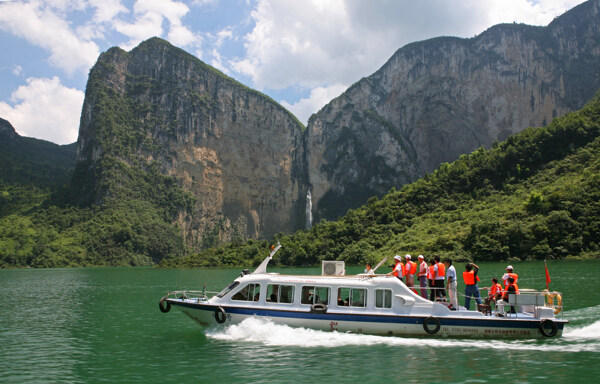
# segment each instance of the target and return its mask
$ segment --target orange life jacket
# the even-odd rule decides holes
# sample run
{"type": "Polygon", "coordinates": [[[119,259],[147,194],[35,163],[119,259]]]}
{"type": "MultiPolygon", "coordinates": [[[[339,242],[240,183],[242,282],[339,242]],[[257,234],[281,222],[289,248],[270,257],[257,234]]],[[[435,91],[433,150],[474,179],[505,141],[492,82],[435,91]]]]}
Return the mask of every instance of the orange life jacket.
{"type": "Polygon", "coordinates": [[[474,271],[463,271],[463,279],[466,285],[471,285],[475,284],[474,273],[474,271]]]}
{"type": "Polygon", "coordinates": [[[427,277],[429,280],[433,280],[434,276],[434,265],[432,265],[428,267],[427,277]]]}
{"type": "Polygon", "coordinates": [[[405,273],[405,269],[403,264],[399,261],[395,263],[394,270],[392,274],[397,277],[403,277],[405,273]],[[399,271],[397,268],[398,264],[400,264],[401,268],[399,271]]]}
{"type": "Polygon", "coordinates": [[[445,268],[444,264],[440,263],[436,263],[438,270],[437,277],[445,277],[445,268]]]}
{"type": "Polygon", "coordinates": [[[502,294],[502,292],[503,294],[501,285],[499,283],[495,283],[491,288],[490,293],[492,295],[499,294],[497,293],[502,294]]]}
{"type": "Polygon", "coordinates": [[[416,263],[411,261],[408,261],[406,265],[406,274],[413,275],[415,274],[416,270],[416,263]]]}
{"type": "MultiPolygon", "coordinates": [[[[510,292],[508,290],[508,288],[511,284],[510,284],[509,284],[504,292],[503,299],[509,300],[508,299],[508,294],[512,292],[510,292]]],[[[518,286],[516,283],[513,283],[512,285],[514,286],[515,290],[514,294],[520,294],[518,286]]]]}
{"type": "MultiPolygon", "coordinates": [[[[509,277],[513,277],[514,279],[515,284],[516,284],[518,279],[518,275],[515,273],[508,273],[508,277],[509,277]]],[[[510,285],[508,281],[508,278],[505,281],[504,279],[505,286],[505,290],[510,285]]]]}

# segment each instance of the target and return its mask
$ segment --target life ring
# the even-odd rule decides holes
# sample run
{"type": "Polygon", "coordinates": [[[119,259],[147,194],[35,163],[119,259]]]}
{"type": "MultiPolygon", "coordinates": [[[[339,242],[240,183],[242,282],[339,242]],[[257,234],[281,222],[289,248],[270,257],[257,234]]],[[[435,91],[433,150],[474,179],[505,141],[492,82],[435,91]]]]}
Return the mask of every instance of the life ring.
{"type": "Polygon", "coordinates": [[[547,293],[545,294],[547,306],[553,308],[554,310],[554,314],[559,314],[562,310],[562,295],[559,293],[547,293]],[[556,299],[556,306],[554,303],[554,299],[556,299]]]}
{"type": "Polygon", "coordinates": [[[558,329],[556,324],[553,320],[549,319],[545,319],[540,322],[539,327],[540,332],[546,337],[554,337],[557,333],[558,329]],[[550,331],[547,330],[547,327],[550,327],[550,331]]]}
{"type": "Polygon", "coordinates": [[[170,311],[171,307],[171,306],[170,302],[166,301],[166,306],[164,306],[164,304],[166,297],[163,297],[159,302],[159,308],[162,313],[166,313],[170,311]]]}
{"type": "Polygon", "coordinates": [[[327,312],[327,307],[325,304],[321,303],[316,303],[311,306],[311,308],[310,312],[313,313],[319,313],[323,314],[327,312]]]}
{"type": "Polygon", "coordinates": [[[225,310],[221,307],[220,306],[215,309],[215,318],[217,322],[217,323],[222,324],[226,321],[227,317],[225,310]]]}
{"type": "Polygon", "coordinates": [[[438,318],[434,317],[427,317],[423,322],[423,327],[424,329],[427,333],[432,335],[438,333],[441,328],[441,324],[438,318]],[[429,328],[430,323],[436,324],[434,329],[429,328]]]}

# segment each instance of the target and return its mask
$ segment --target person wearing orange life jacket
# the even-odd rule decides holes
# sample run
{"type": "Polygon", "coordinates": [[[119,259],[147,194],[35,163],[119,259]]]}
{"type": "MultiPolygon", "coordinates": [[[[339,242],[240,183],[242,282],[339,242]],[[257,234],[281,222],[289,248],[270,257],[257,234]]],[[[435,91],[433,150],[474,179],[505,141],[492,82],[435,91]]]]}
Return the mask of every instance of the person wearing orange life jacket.
{"type": "Polygon", "coordinates": [[[409,287],[414,287],[414,276],[416,272],[417,267],[416,263],[411,261],[411,256],[412,255],[408,254],[404,256],[406,261],[405,267],[406,285],[409,287]]]}
{"type": "Polygon", "coordinates": [[[421,296],[426,299],[427,297],[427,290],[425,289],[427,285],[427,274],[428,268],[423,255],[419,255],[418,260],[419,270],[417,275],[419,280],[421,296]]]}
{"type": "Polygon", "coordinates": [[[433,258],[429,261],[430,265],[428,268],[427,276],[428,282],[429,292],[429,297],[430,301],[435,301],[434,276],[435,261],[433,258]]]}
{"type": "Polygon", "coordinates": [[[444,286],[445,280],[445,266],[439,261],[441,260],[439,256],[435,256],[434,275],[434,279],[435,295],[436,299],[439,298],[445,298],[446,294],[444,286]]]}
{"type": "Polygon", "coordinates": [[[392,275],[403,281],[403,277],[405,273],[404,267],[401,256],[397,255],[394,257],[395,263],[395,264],[392,272],[388,273],[388,275],[392,275]]]}
{"type": "Polygon", "coordinates": [[[467,263],[465,267],[465,271],[463,273],[463,278],[466,286],[465,289],[465,308],[470,311],[470,304],[471,298],[475,298],[478,305],[482,304],[480,296],[479,289],[477,283],[480,279],[477,275],[479,268],[478,266],[472,263],[467,263]]]}
{"type": "Polygon", "coordinates": [[[514,278],[514,282],[517,283],[518,279],[518,276],[515,272],[514,274],[513,268],[510,264],[506,269],[507,272],[504,274],[502,278],[504,285],[505,291],[508,287],[509,283],[508,284],[508,279],[509,277],[513,277],[514,278]]]}
{"type": "Polygon", "coordinates": [[[488,289],[489,293],[487,297],[484,301],[486,305],[490,305],[491,301],[492,302],[496,303],[503,295],[503,291],[502,286],[498,283],[498,279],[494,277],[491,281],[492,281],[492,283],[491,287],[484,287],[484,289],[488,289]]]}
{"type": "MultiPolygon", "coordinates": [[[[508,285],[504,292],[503,297],[502,295],[502,300],[508,302],[509,300],[509,295],[512,294],[520,294],[518,286],[515,281],[514,276],[513,278],[512,276],[507,279],[508,285]]],[[[516,313],[515,307],[511,305],[510,313],[516,313]]]]}

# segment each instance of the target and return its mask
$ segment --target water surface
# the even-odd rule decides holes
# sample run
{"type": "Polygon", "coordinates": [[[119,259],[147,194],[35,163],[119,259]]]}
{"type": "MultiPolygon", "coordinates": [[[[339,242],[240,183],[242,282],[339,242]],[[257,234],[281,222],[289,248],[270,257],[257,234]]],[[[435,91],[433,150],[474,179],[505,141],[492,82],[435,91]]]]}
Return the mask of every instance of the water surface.
{"type": "MultiPolygon", "coordinates": [[[[600,292],[598,288],[600,261],[561,261],[548,263],[552,279],[551,288],[564,292],[565,318],[570,320],[561,339],[529,340],[516,341],[385,337],[323,332],[277,325],[258,319],[250,319],[236,326],[204,330],[176,310],[163,315],[158,309],[158,301],[167,291],[183,289],[199,290],[205,282],[208,290],[218,291],[239,275],[239,269],[169,270],[142,268],[50,269],[0,270],[0,295],[3,305],[0,315],[0,383],[88,383],[92,382],[171,383],[221,382],[276,383],[321,382],[333,379],[345,383],[423,382],[474,383],[500,382],[531,383],[595,382],[600,375],[600,292]]],[[[544,263],[514,263],[521,288],[541,289],[545,286],[544,263]]],[[[483,286],[494,276],[501,277],[506,263],[480,263],[483,286]]],[[[321,273],[319,268],[280,269],[269,269],[283,273],[321,273]]],[[[460,274],[465,266],[458,264],[456,269],[460,274]]],[[[349,268],[350,273],[360,272],[360,268],[349,268]]]]}

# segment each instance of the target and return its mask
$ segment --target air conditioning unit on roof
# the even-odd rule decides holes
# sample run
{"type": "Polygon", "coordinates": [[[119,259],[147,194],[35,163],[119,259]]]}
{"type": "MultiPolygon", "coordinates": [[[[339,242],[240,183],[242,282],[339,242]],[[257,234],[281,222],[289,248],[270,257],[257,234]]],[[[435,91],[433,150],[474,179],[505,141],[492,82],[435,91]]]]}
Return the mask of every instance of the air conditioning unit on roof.
{"type": "Polygon", "coordinates": [[[337,276],[344,275],[345,273],[345,265],[344,261],[322,261],[322,275],[325,276],[337,276]]]}

